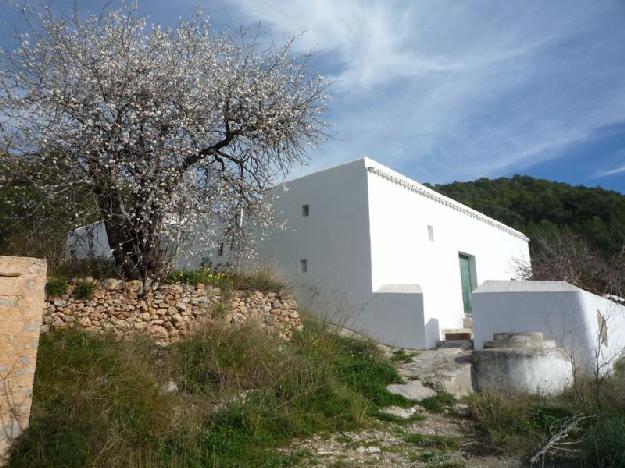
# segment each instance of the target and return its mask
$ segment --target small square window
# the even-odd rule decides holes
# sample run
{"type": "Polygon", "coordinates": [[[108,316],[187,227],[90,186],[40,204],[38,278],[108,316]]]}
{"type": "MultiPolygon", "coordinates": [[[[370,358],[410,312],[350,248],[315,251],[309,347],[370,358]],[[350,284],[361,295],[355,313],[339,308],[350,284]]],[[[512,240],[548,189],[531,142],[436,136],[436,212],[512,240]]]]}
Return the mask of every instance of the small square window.
{"type": "Polygon", "coordinates": [[[301,259],[300,262],[300,269],[301,273],[306,273],[307,271],[307,259],[301,259]]]}
{"type": "Polygon", "coordinates": [[[307,203],[306,205],[302,205],[302,216],[304,217],[308,217],[309,215],[309,206],[307,203]]]}
{"type": "Polygon", "coordinates": [[[428,238],[430,242],[434,242],[434,229],[432,225],[428,225],[427,228],[428,234],[428,238]]]}

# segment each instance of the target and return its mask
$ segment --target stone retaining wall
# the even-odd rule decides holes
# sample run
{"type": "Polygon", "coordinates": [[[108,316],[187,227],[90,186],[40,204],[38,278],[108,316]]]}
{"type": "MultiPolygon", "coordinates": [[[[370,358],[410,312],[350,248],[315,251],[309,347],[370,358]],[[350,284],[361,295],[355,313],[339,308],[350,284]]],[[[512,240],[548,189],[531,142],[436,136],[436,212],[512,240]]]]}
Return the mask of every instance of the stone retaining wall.
{"type": "Polygon", "coordinates": [[[89,299],[78,299],[73,297],[74,285],[70,284],[66,295],[58,298],[47,298],[42,328],[42,332],[75,325],[96,332],[112,332],[121,337],[137,333],[145,333],[161,344],[171,343],[187,335],[196,327],[211,320],[234,324],[254,321],[269,332],[289,340],[294,330],[302,327],[296,303],[289,292],[233,291],[225,293],[217,288],[201,284],[195,286],[177,284],[160,286],[157,290],[140,295],[141,281],[123,282],[112,278],[101,282],[89,279],[95,287],[93,296],[89,299]]]}

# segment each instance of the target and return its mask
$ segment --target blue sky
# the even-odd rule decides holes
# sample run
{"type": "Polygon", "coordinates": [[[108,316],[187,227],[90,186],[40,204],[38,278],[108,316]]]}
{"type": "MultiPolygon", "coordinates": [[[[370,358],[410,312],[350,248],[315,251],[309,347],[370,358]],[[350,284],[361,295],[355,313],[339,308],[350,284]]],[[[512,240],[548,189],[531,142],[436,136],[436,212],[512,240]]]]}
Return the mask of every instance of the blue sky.
{"type": "MultiPolygon", "coordinates": [[[[148,0],[139,4],[155,23],[173,24],[179,16],[189,17],[198,3],[217,28],[229,28],[260,23],[267,37],[279,41],[296,34],[295,52],[313,52],[312,71],[335,80],[327,118],[334,123],[334,138],[313,152],[309,171],[367,155],[418,180],[438,183],[520,173],[578,184],[615,189],[625,193],[625,0],[480,1],[430,0],[383,1],[367,0],[148,0]]],[[[0,8],[1,45],[10,45],[10,35],[20,19],[4,3],[0,8]]],[[[81,12],[102,7],[104,0],[77,1],[81,12]]],[[[74,1],[54,1],[56,9],[71,11],[74,1]]]]}

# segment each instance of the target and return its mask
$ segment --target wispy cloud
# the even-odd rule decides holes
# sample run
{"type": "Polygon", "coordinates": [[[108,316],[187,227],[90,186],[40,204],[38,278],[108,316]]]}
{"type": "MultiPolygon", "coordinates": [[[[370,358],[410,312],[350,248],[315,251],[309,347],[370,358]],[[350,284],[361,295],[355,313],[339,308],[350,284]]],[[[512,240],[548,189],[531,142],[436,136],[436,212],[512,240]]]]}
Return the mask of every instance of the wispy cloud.
{"type": "MultiPolygon", "coordinates": [[[[276,41],[291,35],[298,36],[295,46],[298,52],[313,52],[313,70],[336,80],[328,116],[335,124],[335,138],[317,150],[307,171],[367,155],[419,179],[436,182],[505,174],[533,167],[591,145],[601,129],[625,122],[625,3],[621,0],[554,0],[547,2],[484,0],[465,2],[451,0],[200,0],[201,6],[219,28],[259,22],[276,41]]],[[[191,16],[196,0],[144,0],[139,5],[157,22],[173,24],[178,16],[191,16]]],[[[610,158],[584,168],[588,178],[624,174],[619,159],[610,158]]],[[[57,8],[71,8],[73,0],[56,0],[57,8]]],[[[84,9],[94,8],[92,0],[77,0],[84,9]]],[[[589,159],[599,156],[589,152],[589,159]]]]}
{"type": "Polygon", "coordinates": [[[232,0],[250,21],[259,21],[279,35],[302,34],[296,45],[300,51],[314,50],[323,58],[318,66],[338,81],[330,117],[336,122],[337,139],[321,148],[315,166],[330,164],[366,154],[402,169],[421,179],[442,180],[492,175],[524,167],[561,155],[568,147],[591,137],[596,129],[625,119],[625,49],[618,45],[625,43],[625,5],[618,1],[605,1],[599,9],[595,3],[560,1],[541,3],[484,1],[480,2],[429,1],[323,0],[310,1],[232,0]]]}

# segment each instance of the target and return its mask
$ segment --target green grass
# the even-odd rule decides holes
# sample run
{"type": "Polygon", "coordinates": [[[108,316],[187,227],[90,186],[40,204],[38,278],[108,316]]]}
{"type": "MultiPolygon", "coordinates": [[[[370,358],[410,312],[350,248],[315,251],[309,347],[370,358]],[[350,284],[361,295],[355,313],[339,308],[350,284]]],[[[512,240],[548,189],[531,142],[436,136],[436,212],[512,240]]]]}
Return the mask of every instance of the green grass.
{"type": "Polygon", "coordinates": [[[456,402],[455,396],[447,393],[442,392],[430,397],[422,400],[417,403],[424,408],[431,412],[437,413],[441,413],[446,410],[451,409],[456,402]]]}
{"type": "Polygon", "coordinates": [[[406,442],[424,448],[432,448],[443,451],[457,450],[459,447],[459,439],[456,437],[452,437],[440,435],[430,435],[418,433],[408,433],[403,437],[406,442]]]}
{"type": "Polygon", "coordinates": [[[401,349],[394,352],[391,358],[391,361],[394,362],[408,363],[412,362],[414,356],[415,356],[419,353],[411,352],[406,352],[405,350],[401,349]]]}
{"type": "Polygon", "coordinates": [[[369,341],[335,336],[323,323],[308,320],[304,332],[298,332],[291,343],[279,341],[250,326],[237,329],[218,327],[207,328],[176,344],[163,348],[141,339],[119,342],[108,336],[96,336],[73,330],[57,331],[41,338],[35,383],[31,425],[19,438],[11,453],[10,466],[290,466],[307,455],[302,453],[285,454],[277,450],[295,438],[323,432],[353,430],[373,424],[382,405],[410,403],[385,391],[386,385],[401,380],[393,367],[369,341]],[[166,393],[160,389],[173,379],[179,392],[166,393]]]}
{"type": "Polygon", "coordinates": [[[171,283],[182,283],[194,285],[200,283],[217,287],[225,291],[236,290],[255,290],[267,292],[279,292],[285,289],[285,285],[278,281],[267,271],[261,271],[250,273],[245,273],[229,271],[219,271],[208,268],[201,268],[196,270],[177,270],[170,273],[166,278],[166,282],[171,283]]]}

